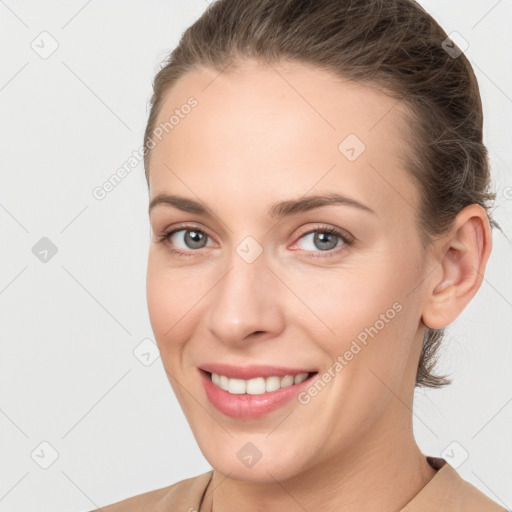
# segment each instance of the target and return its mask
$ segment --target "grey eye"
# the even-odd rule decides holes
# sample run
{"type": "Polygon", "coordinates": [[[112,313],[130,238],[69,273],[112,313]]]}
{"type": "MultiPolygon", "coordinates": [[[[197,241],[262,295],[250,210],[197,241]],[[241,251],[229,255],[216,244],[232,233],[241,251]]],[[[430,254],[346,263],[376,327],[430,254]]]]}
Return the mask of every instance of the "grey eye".
{"type": "Polygon", "coordinates": [[[208,236],[203,232],[199,230],[193,229],[183,229],[175,231],[171,238],[172,243],[180,249],[199,249],[205,247],[208,236]],[[176,236],[176,239],[181,239],[185,243],[185,247],[180,247],[178,243],[174,240],[176,236]],[[185,235],[177,235],[180,233],[185,233],[185,235]]]}
{"type": "Polygon", "coordinates": [[[303,248],[305,250],[317,250],[324,251],[331,250],[337,247],[341,239],[340,235],[325,232],[319,230],[309,233],[300,238],[307,242],[303,248]]]}

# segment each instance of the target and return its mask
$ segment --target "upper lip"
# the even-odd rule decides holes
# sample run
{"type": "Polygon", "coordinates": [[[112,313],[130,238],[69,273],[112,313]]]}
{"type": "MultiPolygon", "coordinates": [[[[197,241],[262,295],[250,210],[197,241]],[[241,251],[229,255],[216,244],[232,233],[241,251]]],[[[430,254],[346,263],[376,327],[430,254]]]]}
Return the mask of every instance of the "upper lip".
{"type": "Polygon", "coordinates": [[[246,380],[258,377],[266,377],[273,376],[284,377],[285,375],[289,375],[293,376],[305,373],[312,373],[316,371],[311,369],[303,368],[302,369],[267,365],[257,365],[239,366],[217,363],[211,363],[207,364],[203,364],[198,368],[208,372],[226,376],[230,378],[237,378],[246,380]]]}

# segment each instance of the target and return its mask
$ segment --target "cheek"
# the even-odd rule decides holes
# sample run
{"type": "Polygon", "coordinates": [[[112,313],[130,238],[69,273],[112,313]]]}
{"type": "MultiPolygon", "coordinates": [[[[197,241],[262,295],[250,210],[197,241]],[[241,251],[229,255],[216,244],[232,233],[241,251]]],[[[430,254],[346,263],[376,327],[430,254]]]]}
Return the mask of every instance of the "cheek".
{"type": "Polygon", "coordinates": [[[378,319],[380,314],[391,308],[397,294],[385,276],[390,273],[376,267],[373,261],[373,267],[367,268],[363,265],[357,264],[330,271],[326,271],[319,269],[313,269],[302,271],[300,276],[290,276],[288,280],[294,283],[293,290],[296,296],[302,299],[304,306],[295,303],[295,308],[300,307],[296,318],[308,318],[308,324],[315,328],[320,336],[330,335],[336,338],[344,339],[355,336],[366,327],[372,324],[378,319]]]}
{"type": "Polygon", "coordinates": [[[175,294],[169,292],[173,289],[169,287],[169,279],[161,269],[157,258],[150,252],[147,271],[146,282],[146,291],[148,311],[152,328],[156,338],[156,341],[160,344],[165,329],[169,329],[171,326],[166,312],[173,311],[172,307],[175,299],[175,294]]]}
{"type": "MultiPolygon", "coordinates": [[[[409,279],[405,274],[398,271],[393,258],[381,260],[379,266],[374,259],[371,266],[361,265],[357,267],[323,275],[317,272],[313,275],[304,274],[301,279],[295,279],[297,296],[307,297],[308,311],[296,311],[295,319],[309,332],[309,336],[333,362],[342,358],[342,364],[367,373],[367,368],[374,368],[376,374],[383,373],[393,380],[400,376],[407,358],[411,342],[411,326],[414,321],[415,309],[405,306],[410,300],[407,296],[409,279]]],[[[351,372],[346,372],[344,367],[343,371],[348,379],[351,372]]]]}
{"type": "Polygon", "coordinates": [[[204,309],[207,305],[207,295],[218,279],[218,274],[192,265],[178,265],[172,266],[166,257],[155,251],[149,254],[146,281],[146,290],[148,311],[151,325],[164,365],[168,369],[177,370],[179,365],[184,363],[183,358],[189,358],[192,354],[190,350],[182,351],[193,336],[204,316],[204,309]]]}
{"type": "Polygon", "coordinates": [[[148,311],[152,328],[157,342],[161,350],[170,349],[174,341],[178,342],[184,334],[183,330],[189,321],[189,316],[193,316],[194,312],[193,305],[199,300],[200,292],[197,280],[187,278],[187,272],[183,269],[173,268],[166,265],[160,255],[149,254],[146,281],[146,290],[148,311]]]}

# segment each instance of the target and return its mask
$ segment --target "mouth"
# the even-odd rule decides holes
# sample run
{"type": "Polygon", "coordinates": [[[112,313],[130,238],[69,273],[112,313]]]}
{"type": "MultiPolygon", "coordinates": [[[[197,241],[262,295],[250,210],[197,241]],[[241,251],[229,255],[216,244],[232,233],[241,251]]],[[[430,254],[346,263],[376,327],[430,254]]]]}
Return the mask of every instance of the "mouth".
{"type": "MultiPolygon", "coordinates": [[[[317,369],[312,371],[272,367],[252,367],[240,368],[210,365],[207,370],[205,366],[199,369],[200,376],[209,402],[224,415],[241,419],[254,419],[272,412],[288,403],[310,384],[318,373],[317,369]]],[[[296,406],[300,405],[297,400],[296,406]]]]}
{"type": "Polygon", "coordinates": [[[231,394],[238,394],[261,395],[267,393],[271,393],[287,387],[299,384],[316,374],[318,372],[306,372],[293,375],[289,374],[282,376],[273,375],[269,376],[260,376],[249,379],[244,379],[231,377],[221,374],[202,370],[208,377],[215,386],[231,394]]]}

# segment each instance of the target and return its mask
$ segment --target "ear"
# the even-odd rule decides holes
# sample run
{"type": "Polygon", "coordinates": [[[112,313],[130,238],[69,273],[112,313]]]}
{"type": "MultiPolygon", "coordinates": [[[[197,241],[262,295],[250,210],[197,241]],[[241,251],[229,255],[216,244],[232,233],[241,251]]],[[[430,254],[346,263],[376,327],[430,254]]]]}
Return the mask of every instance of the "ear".
{"type": "Polygon", "coordinates": [[[436,241],[433,252],[435,260],[435,264],[439,266],[436,272],[432,272],[427,284],[427,294],[422,313],[422,320],[425,325],[433,329],[439,329],[452,323],[460,314],[477,292],[482,282],[486,267],[492,248],[492,236],[489,222],[485,209],[476,204],[472,204],[460,211],[449,234],[436,241]]]}

